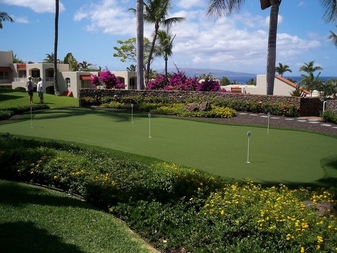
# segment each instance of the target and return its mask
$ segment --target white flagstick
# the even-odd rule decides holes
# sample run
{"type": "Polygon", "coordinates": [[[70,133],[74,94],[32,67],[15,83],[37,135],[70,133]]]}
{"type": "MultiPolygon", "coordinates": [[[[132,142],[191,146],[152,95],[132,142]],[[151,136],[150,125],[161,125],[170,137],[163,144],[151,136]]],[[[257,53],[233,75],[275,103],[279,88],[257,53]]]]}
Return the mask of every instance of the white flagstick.
{"type": "Polygon", "coordinates": [[[32,121],[32,107],[30,107],[30,111],[31,121],[31,128],[33,128],[32,121]]]}
{"type": "Polygon", "coordinates": [[[248,142],[247,155],[247,162],[245,163],[250,163],[249,156],[250,142],[250,138],[251,134],[249,130],[247,133],[248,138],[248,142]]]}
{"type": "Polygon", "coordinates": [[[151,130],[150,123],[151,119],[151,115],[149,112],[148,116],[149,120],[149,138],[151,138],[151,130]]]}
{"type": "Polygon", "coordinates": [[[132,103],[131,105],[131,109],[132,121],[132,125],[133,123],[133,109],[134,105],[132,103]]]}
{"type": "Polygon", "coordinates": [[[268,111],[268,119],[267,132],[269,135],[269,131],[270,119],[270,114],[268,111]]]}

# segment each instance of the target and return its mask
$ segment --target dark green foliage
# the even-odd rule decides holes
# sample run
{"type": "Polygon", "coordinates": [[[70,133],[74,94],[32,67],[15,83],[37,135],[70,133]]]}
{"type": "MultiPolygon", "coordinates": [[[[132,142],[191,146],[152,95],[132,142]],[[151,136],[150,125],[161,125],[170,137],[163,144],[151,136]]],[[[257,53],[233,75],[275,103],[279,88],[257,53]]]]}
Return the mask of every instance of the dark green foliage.
{"type": "Polygon", "coordinates": [[[322,113],[322,117],[324,121],[329,122],[337,123],[337,112],[335,111],[327,110],[322,113]]]}

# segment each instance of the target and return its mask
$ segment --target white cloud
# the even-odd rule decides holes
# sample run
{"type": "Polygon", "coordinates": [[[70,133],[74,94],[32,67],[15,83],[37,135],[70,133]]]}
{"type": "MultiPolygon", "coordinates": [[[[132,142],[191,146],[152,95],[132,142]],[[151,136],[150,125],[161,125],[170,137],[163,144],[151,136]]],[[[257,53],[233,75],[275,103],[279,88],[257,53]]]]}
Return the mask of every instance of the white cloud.
{"type": "Polygon", "coordinates": [[[132,12],[128,11],[127,7],[119,5],[117,1],[113,0],[104,0],[99,4],[95,4],[85,5],[76,12],[74,16],[74,21],[80,21],[84,19],[88,19],[90,21],[90,25],[85,26],[87,31],[102,31],[103,33],[118,34],[128,34],[135,33],[135,19],[133,16],[132,12]]]}
{"type": "Polygon", "coordinates": [[[29,21],[27,17],[23,17],[23,16],[20,17],[12,16],[13,20],[18,23],[29,23],[29,21]]]}
{"type": "MultiPolygon", "coordinates": [[[[9,5],[13,5],[27,8],[31,9],[35,12],[38,13],[42,13],[49,12],[54,13],[55,11],[55,1],[53,0],[0,0],[0,4],[1,3],[9,5]]],[[[61,12],[65,10],[64,6],[60,1],[59,6],[60,13],[61,12]]]]}

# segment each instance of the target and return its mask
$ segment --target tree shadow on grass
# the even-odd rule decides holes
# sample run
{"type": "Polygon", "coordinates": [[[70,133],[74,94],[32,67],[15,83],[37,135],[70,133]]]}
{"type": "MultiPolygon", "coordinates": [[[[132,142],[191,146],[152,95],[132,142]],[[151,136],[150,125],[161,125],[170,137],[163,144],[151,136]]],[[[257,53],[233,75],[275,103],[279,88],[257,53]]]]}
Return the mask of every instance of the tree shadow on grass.
{"type": "MultiPolygon", "coordinates": [[[[34,118],[34,114],[43,114],[43,116],[39,115],[39,120],[46,119],[59,119],[77,116],[88,115],[88,116],[93,115],[105,117],[110,119],[116,122],[125,122],[130,121],[131,123],[131,113],[128,113],[126,110],[122,111],[111,110],[103,109],[81,108],[73,108],[71,109],[58,109],[39,112],[34,112],[33,115],[34,118]]],[[[139,117],[139,115],[134,115],[134,117],[139,117]]],[[[144,115],[141,116],[144,117],[144,115]]]]}
{"type": "MultiPolygon", "coordinates": [[[[295,182],[283,182],[281,183],[292,189],[303,187],[315,189],[324,187],[325,188],[336,187],[337,185],[337,154],[336,156],[332,156],[322,159],[321,164],[323,168],[324,172],[324,177],[320,179],[313,182],[303,183],[304,182],[299,183],[295,182]]],[[[262,185],[267,187],[272,186],[274,186],[280,184],[280,182],[274,182],[266,181],[261,183],[262,185]]]]}
{"type": "Polygon", "coordinates": [[[23,252],[32,253],[61,253],[84,253],[75,245],[67,244],[63,242],[61,238],[57,236],[49,234],[49,232],[43,229],[38,228],[31,222],[8,222],[0,224],[0,238],[1,252],[6,253],[25,253],[23,252]]]}
{"type": "Polygon", "coordinates": [[[45,189],[38,187],[27,187],[19,184],[15,182],[0,180],[0,205],[5,205],[18,207],[27,205],[28,204],[55,206],[59,207],[62,206],[73,207],[98,210],[97,208],[79,199],[73,198],[68,197],[70,196],[57,196],[49,194],[46,194],[45,189]]]}

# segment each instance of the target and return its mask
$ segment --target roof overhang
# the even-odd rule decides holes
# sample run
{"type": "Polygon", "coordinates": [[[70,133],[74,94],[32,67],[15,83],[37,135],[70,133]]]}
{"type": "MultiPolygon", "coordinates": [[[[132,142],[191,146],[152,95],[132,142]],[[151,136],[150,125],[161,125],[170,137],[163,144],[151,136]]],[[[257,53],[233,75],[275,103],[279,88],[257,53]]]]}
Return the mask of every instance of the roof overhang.
{"type": "Polygon", "coordinates": [[[91,81],[92,79],[91,75],[80,75],[80,80],[83,81],[91,81]]]}
{"type": "Polygon", "coordinates": [[[7,67],[4,67],[0,66],[0,71],[3,72],[13,72],[13,70],[9,67],[5,66],[7,67]]]}

